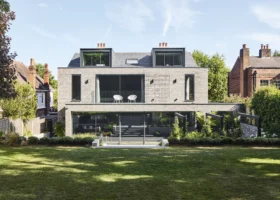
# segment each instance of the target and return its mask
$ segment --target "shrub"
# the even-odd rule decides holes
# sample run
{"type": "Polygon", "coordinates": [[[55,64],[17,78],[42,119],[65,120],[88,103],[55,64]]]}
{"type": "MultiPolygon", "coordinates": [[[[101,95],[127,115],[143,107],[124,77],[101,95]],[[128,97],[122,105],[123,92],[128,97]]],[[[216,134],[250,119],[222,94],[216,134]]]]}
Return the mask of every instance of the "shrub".
{"type": "Polygon", "coordinates": [[[15,133],[11,132],[13,133],[8,133],[5,138],[5,144],[9,146],[16,146],[20,144],[22,139],[22,137],[21,139],[17,133],[15,133]]]}
{"type": "Polygon", "coordinates": [[[202,127],[201,132],[204,136],[211,136],[212,130],[210,125],[206,124],[205,123],[202,127]]]}
{"type": "Polygon", "coordinates": [[[33,145],[35,145],[39,143],[39,139],[36,137],[32,136],[28,138],[28,144],[33,145]]]}
{"type": "Polygon", "coordinates": [[[188,139],[195,138],[200,138],[204,136],[199,132],[197,131],[193,131],[191,132],[186,134],[185,138],[190,138],[188,139]]]}
{"type": "Polygon", "coordinates": [[[59,122],[58,121],[55,125],[54,130],[55,135],[59,137],[61,137],[65,136],[65,125],[59,122]]]}
{"type": "Polygon", "coordinates": [[[156,137],[160,136],[160,132],[158,131],[156,131],[152,134],[156,137]]]}
{"type": "Polygon", "coordinates": [[[4,132],[0,131],[0,138],[2,138],[4,134],[4,132]]]}
{"type": "Polygon", "coordinates": [[[91,145],[94,140],[94,138],[90,137],[86,137],[84,138],[83,139],[83,145],[91,145]]]}
{"type": "Polygon", "coordinates": [[[182,136],[182,130],[179,126],[179,122],[178,117],[175,117],[174,123],[173,124],[173,128],[171,133],[171,137],[174,138],[180,139],[182,136]]]}
{"type": "Polygon", "coordinates": [[[39,140],[39,144],[45,145],[49,145],[50,141],[50,138],[48,137],[43,137],[39,140]]]}
{"type": "Polygon", "coordinates": [[[64,137],[59,138],[58,143],[64,145],[72,145],[73,143],[73,138],[68,136],[64,136],[64,137]]]}
{"type": "Polygon", "coordinates": [[[54,138],[50,138],[49,141],[49,145],[57,145],[61,143],[59,142],[61,142],[59,137],[52,137],[54,138]]]}
{"type": "Polygon", "coordinates": [[[82,138],[89,137],[96,138],[96,134],[94,133],[79,133],[81,134],[76,134],[71,137],[76,138],[82,138]]]}

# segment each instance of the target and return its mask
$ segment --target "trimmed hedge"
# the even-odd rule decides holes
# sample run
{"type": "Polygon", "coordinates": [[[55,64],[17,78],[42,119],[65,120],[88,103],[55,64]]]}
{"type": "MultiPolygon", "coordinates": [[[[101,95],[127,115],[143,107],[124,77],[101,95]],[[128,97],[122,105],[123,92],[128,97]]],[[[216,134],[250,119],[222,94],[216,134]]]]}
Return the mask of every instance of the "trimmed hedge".
{"type": "Polygon", "coordinates": [[[92,137],[87,137],[83,138],[79,137],[74,138],[67,136],[63,136],[65,137],[54,137],[52,138],[44,137],[40,139],[39,144],[44,145],[60,145],[71,146],[75,145],[76,146],[80,146],[91,145],[91,144],[94,140],[94,138],[92,137]]]}
{"type": "Polygon", "coordinates": [[[214,138],[204,137],[202,138],[184,138],[180,140],[179,140],[175,138],[169,138],[168,140],[170,145],[182,145],[197,146],[201,145],[202,146],[212,146],[231,145],[235,145],[254,146],[280,146],[280,138],[239,138],[235,139],[227,137],[221,138],[214,138]]]}
{"type": "Polygon", "coordinates": [[[36,137],[32,136],[28,138],[28,144],[31,145],[35,145],[39,143],[39,139],[36,137]]]}

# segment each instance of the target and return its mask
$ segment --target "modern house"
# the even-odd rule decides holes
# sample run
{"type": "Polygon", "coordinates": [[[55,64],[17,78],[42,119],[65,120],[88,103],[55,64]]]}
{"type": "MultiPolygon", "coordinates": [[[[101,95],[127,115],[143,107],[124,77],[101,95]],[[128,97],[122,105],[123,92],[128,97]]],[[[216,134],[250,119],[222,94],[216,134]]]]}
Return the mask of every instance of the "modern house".
{"type": "Polygon", "coordinates": [[[152,48],[150,52],[138,53],[140,52],[132,52],[126,53],[114,52],[112,48],[106,48],[105,43],[99,43],[96,48],[81,48],[79,53],[75,53],[68,67],[58,67],[58,117],[60,121],[65,121],[66,127],[66,135],[70,136],[77,133],[94,132],[98,131],[107,132],[113,132],[113,136],[119,137],[120,139],[126,136],[151,136],[156,135],[167,136],[170,132],[175,112],[187,117],[188,126],[191,128],[195,126],[195,111],[209,112],[214,111],[227,111],[234,110],[236,105],[230,104],[212,103],[208,103],[208,69],[198,67],[191,54],[183,47],[170,48],[166,43],[160,43],[158,47],[152,48]]]}
{"type": "Polygon", "coordinates": [[[271,50],[268,45],[261,45],[258,56],[250,56],[250,49],[244,44],[236,61],[231,71],[228,76],[228,82],[229,94],[239,95],[245,97],[251,97],[253,94],[259,87],[271,84],[275,84],[280,90],[280,57],[273,57],[271,54],[271,50]]]}

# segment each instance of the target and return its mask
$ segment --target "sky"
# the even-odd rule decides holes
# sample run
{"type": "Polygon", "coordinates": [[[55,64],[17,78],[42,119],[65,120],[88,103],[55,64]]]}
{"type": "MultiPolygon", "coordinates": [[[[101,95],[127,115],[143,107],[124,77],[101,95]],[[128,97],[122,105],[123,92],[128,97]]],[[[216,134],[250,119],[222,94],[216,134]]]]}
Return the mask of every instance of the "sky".
{"type": "Polygon", "coordinates": [[[36,63],[48,63],[49,67],[55,76],[57,76],[57,67],[67,67],[73,55],[81,48],[95,48],[100,41],[106,43],[106,47],[111,47],[116,52],[150,52],[153,47],[158,47],[160,42],[167,42],[169,47],[185,47],[188,52],[199,50],[210,55],[217,53],[224,55],[227,67],[232,68],[243,44],[250,48],[251,55],[257,55],[261,44],[269,44],[272,50],[280,49],[280,0],[274,0],[78,0],[9,0],[12,9],[16,14],[16,20],[12,22],[11,31],[7,34],[12,37],[11,50],[17,52],[16,60],[20,61],[29,66],[30,58],[34,58],[36,63]]]}

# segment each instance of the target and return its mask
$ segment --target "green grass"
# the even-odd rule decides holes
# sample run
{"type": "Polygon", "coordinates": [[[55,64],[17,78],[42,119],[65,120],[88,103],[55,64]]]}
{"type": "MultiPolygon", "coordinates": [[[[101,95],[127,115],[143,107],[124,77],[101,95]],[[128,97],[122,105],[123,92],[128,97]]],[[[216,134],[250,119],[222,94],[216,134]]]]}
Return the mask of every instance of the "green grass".
{"type": "Polygon", "coordinates": [[[239,147],[207,148],[181,148],[159,149],[98,149],[66,147],[24,147],[12,148],[0,147],[0,199],[6,199],[10,200],[17,199],[62,200],[67,199],[143,199],[147,200],[152,199],[165,200],[188,199],[192,200],[211,199],[217,200],[221,199],[240,200],[247,199],[262,200],[280,199],[280,148],[243,148],[239,147]]]}

